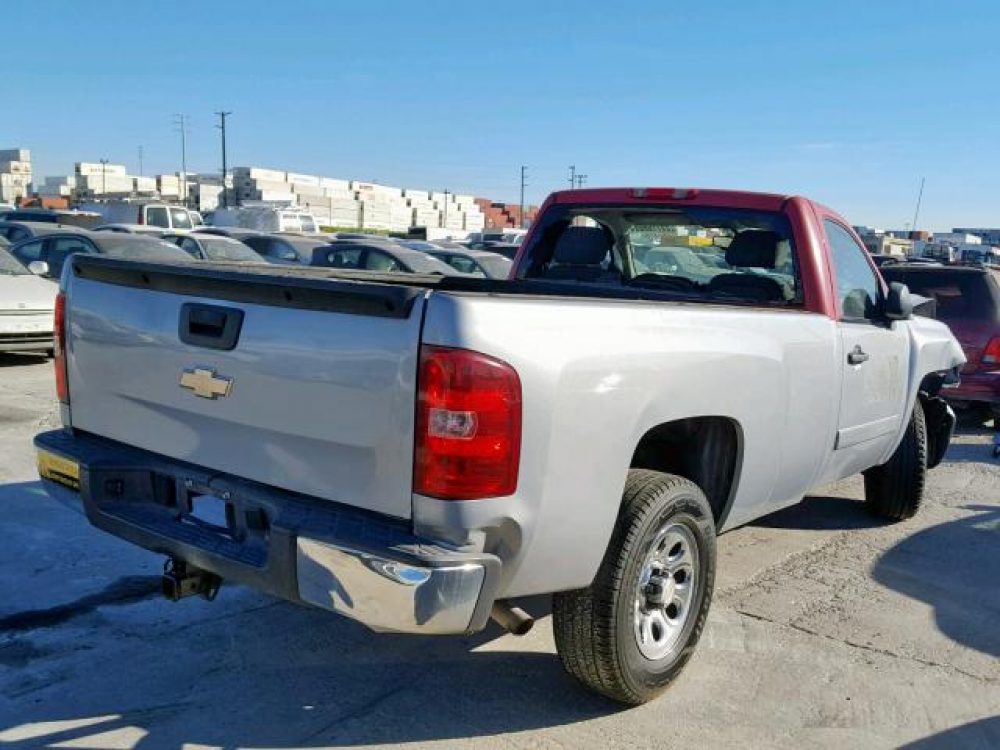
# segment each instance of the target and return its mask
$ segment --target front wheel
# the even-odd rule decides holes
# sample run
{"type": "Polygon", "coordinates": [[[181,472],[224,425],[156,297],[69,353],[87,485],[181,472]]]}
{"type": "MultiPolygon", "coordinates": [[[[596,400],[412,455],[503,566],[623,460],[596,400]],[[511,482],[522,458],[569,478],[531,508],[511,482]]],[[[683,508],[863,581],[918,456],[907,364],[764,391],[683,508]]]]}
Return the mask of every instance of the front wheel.
{"type": "Polygon", "coordinates": [[[912,415],[901,442],[891,457],[885,464],[871,468],[864,472],[865,502],[870,512],[877,517],[898,521],[910,518],[919,510],[923,500],[927,470],[927,432],[924,411],[919,398],[915,402],[912,415]]]}
{"type": "Polygon", "coordinates": [[[629,472],[614,533],[594,582],[587,588],[553,595],[553,626],[557,650],[566,670],[589,688],[619,702],[635,706],[648,701],[663,691],[682,669],[693,652],[703,628],[712,597],[716,562],[716,535],[712,511],[701,489],[685,478],[648,470],[634,469],[629,472]]]}

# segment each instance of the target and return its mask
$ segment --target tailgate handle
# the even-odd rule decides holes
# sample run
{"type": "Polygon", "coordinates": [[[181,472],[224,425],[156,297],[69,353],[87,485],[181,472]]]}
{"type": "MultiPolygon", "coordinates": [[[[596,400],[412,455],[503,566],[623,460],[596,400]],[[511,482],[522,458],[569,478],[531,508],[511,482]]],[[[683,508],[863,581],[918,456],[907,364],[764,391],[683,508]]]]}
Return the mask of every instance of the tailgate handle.
{"type": "Polygon", "coordinates": [[[239,309],[198,303],[184,303],[181,308],[179,327],[179,336],[182,342],[194,346],[228,351],[236,348],[243,321],[243,311],[239,309]]]}

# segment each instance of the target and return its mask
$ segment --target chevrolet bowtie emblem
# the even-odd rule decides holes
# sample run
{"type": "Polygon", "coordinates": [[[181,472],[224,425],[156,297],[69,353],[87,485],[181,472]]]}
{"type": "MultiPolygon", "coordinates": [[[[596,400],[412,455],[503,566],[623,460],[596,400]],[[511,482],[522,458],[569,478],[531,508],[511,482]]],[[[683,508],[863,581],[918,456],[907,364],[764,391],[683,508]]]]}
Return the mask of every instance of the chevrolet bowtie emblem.
{"type": "Polygon", "coordinates": [[[215,400],[220,397],[225,397],[230,394],[234,379],[217,375],[214,369],[196,367],[192,369],[187,369],[182,372],[179,383],[181,387],[189,390],[199,397],[215,400]]]}

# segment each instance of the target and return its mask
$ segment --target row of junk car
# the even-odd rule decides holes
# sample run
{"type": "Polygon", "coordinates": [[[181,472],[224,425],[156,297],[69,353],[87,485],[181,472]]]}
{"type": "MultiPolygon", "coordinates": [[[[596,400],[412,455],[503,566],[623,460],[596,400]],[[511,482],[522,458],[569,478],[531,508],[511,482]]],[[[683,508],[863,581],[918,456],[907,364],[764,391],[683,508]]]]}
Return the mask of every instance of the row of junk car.
{"type": "Polygon", "coordinates": [[[359,232],[322,232],[302,220],[292,225],[282,211],[260,212],[231,210],[220,215],[220,225],[205,225],[198,213],[178,206],[148,205],[132,209],[131,221],[108,222],[108,215],[94,212],[29,208],[0,210],[0,352],[19,351],[51,352],[53,341],[53,317],[59,278],[67,258],[76,253],[98,254],[120,258],[155,261],[221,261],[239,263],[299,265],[385,273],[407,273],[503,279],[509,276],[523,231],[479,233],[461,241],[395,237],[359,232]]]}
{"type": "MultiPolygon", "coordinates": [[[[289,209],[224,209],[209,216],[211,225],[205,225],[198,213],[179,206],[127,203],[102,212],[26,209],[0,210],[0,351],[52,352],[55,299],[62,268],[70,254],[86,253],[141,260],[190,261],[299,265],[381,273],[408,273],[501,279],[508,279],[524,230],[506,230],[470,236],[463,241],[399,238],[356,232],[320,233],[311,215],[289,209]]],[[[996,432],[994,456],[1000,457],[1000,267],[989,264],[955,264],[924,258],[899,259],[873,256],[886,280],[905,283],[912,292],[936,303],[934,316],[949,326],[961,344],[968,360],[962,372],[962,385],[948,392],[952,406],[978,411],[981,418],[993,419],[996,432]]]]}

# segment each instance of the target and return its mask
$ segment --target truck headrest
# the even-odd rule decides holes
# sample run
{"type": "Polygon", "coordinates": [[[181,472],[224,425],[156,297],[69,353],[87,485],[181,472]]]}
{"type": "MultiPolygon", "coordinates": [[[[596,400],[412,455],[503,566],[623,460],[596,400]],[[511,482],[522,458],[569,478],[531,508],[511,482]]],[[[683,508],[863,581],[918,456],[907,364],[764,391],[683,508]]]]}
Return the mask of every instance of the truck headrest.
{"type": "Polygon", "coordinates": [[[726,251],[726,261],[731,267],[775,268],[778,243],[781,239],[779,234],[771,230],[747,229],[736,234],[726,251]]]}
{"type": "Polygon", "coordinates": [[[612,247],[612,243],[604,229],[597,227],[589,227],[571,226],[566,228],[557,240],[553,256],[553,262],[564,265],[578,265],[595,266],[604,261],[612,247]]]}

